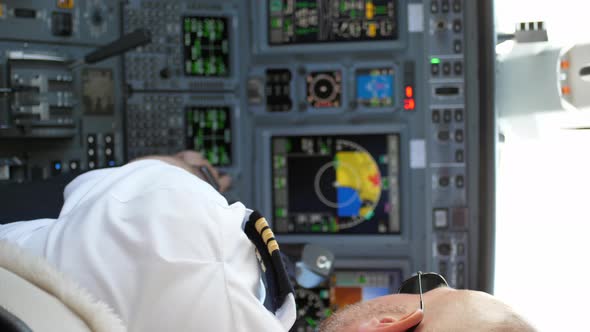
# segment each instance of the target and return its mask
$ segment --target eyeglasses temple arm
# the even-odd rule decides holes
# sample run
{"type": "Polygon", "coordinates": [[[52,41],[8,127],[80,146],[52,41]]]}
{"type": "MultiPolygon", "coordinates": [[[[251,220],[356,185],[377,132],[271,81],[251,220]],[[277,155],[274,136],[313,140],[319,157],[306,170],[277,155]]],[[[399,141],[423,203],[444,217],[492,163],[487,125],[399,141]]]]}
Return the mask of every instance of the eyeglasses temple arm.
{"type": "Polygon", "coordinates": [[[423,310],[424,310],[423,299],[422,280],[421,279],[422,273],[420,272],[418,272],[419,284],[418,282],[419,286],[420,304],[420,309],[423,310]]]}

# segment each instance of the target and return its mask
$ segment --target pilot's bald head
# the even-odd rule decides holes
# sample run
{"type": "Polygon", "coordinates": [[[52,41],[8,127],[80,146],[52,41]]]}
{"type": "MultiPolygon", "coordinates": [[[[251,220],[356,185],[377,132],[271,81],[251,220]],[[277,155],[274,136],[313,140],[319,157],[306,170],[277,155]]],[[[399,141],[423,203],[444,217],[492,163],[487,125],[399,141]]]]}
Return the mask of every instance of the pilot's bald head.
{"type": "Polygon", "coordinates": [[[447,288],[439,288],[424,294],[424,313],[419,308],[419,295],[403,294],[389,295],[361,303],[349,306],[337,312],[321,324],[319,332],[404,332],[419,323],[415,332],[471,332],[475,331],[506,332],[532,332],[537,331],[510,307],[491,296],[485,293],[447,288]]]}

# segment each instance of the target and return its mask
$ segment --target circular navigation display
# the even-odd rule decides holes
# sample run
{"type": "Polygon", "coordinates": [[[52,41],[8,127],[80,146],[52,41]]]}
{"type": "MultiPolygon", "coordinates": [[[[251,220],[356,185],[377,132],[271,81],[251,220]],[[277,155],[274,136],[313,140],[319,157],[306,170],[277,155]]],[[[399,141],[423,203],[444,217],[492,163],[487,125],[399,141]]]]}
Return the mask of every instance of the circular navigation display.
{"type": "Polygon", "coordinates": [[[340,218],[339,228],[344,229],[353,227],[373,217],[374,211],[380,200],[382,190],[381,177],[378,164],[370,154],[359,145],[351,141],[339,139],[335,142],[336,151],[334,160],[323,165],[316,174],[314,182],[315,193],[321,202],[331,208],[337,209],[337,214],[340,218]],[[330,192],[336,192],[335,200],[328,199],[331,195],[324,192],[328,187],[330,192]]]}
{"type": "Polygon", "coordinates": [[[363,134],[361,135],[322,135],[274,137],[272,141],[273,211],[274,226],[277,233],[302,233],[382,234],[391,233],[398,233],[400,229],[399,166],[399,136],[395,134],[363,134]]]}

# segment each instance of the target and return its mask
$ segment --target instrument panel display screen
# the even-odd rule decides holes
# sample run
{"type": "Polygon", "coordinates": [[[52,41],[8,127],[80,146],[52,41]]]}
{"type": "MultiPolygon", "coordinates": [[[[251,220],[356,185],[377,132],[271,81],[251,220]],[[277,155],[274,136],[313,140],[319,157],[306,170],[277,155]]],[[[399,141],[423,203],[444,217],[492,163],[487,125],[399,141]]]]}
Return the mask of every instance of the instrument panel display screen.
{"type": "Polygon", "coordinates": [[[231,117],[230,107],[206,107],[188,107],[186,111],[186,142],[187,148],[201,152],[213,166],[228,166],[232,164],[231,152],[232,148],[231,117]]]}
{"type": "Polygon", "coordinates": [[[294,44],[307,44],[331,42],[372,41],[385,40],[394,40],[398,39],[397,6],[397,0],[342,0],[338,1],[328,0],[268,0],[268,30],[269,44],[272,46],[294,44]]]}
{"type": "Polygon", "coordinates": [[[394,71],[390,68],[379,68],[375,69],[359,69],[356,73],[356,95],[358,104],[365,107],[389,107],[394,105],[394,71]]]}
{"type": "Polygon", "coordinates": [[[356,234],[391,234],[400,232],[399,163],[399,136],[395,134],[365,135],[297,136],[272,137],[273,213],[274,228],[277,233],[356,234]]]}
{"type": "Polygon", "coordinates": [[[330,298],[330,306],[333,311],[343,308],[348,305],[373,299],[377,297],[393,294],[398,290],[401,285],[402,279],[402,271],[398,269],[394,269],[389,271],[336,271],[332,277],[331,281],[330,298]]]}
{"type": "Polygon", "coordinates": [[[216,77],[224,77],[229,76],[230,68],[229,31],[228,18],[222,17],[200,16],[185,16],[183,19],[183,31],[184,71],[185,75],[193,76],[216,77]]]}
{"type": "Polygon", "coordinates": [[[402,273],[401,269],[392,269],[388,270],[336,270],[329,280],[320,287],[311,289],[295,288],[295,294],[297,309],[297,319],[293,327],[290,331],[297,332],[301,331],[310,332],[316,331],[322,321],[332,315],[332,313],[349,305],[387,295],[396,293],[401,285],[402,279],[402,273]]]}

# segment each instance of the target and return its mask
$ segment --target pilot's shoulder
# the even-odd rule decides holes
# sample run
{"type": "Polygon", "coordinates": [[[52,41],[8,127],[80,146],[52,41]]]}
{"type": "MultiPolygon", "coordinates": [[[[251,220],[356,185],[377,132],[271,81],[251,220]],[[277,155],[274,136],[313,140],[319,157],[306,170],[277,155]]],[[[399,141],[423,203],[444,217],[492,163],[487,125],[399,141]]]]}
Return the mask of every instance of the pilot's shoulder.
{"type": "Polygon", "coordinates": [[[195,199],[205,199],[222,205],[227,206],[227,201],[209,184],[183,169],[158,160],[145,160],[133,162],[120,169],[120,174],[113,179],[113,186],[110,191],[111,196],[122,202],[129,201],[139,196],[143,196],[162,191],[169,192],[175,195],[189,195],[195,199]]]}

